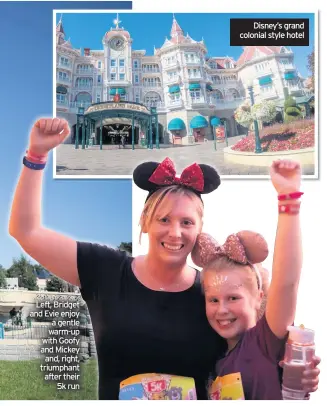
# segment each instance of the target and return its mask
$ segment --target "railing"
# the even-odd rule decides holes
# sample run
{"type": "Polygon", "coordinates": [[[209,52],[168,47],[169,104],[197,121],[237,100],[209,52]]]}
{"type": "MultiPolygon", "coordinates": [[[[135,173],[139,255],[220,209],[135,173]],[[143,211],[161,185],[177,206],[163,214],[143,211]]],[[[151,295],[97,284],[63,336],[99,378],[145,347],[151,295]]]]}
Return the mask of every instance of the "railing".
{"type": "Polygon", "coordinates": [[[95,71],[95,69],[77,69],[76,72],[76,74],[93,74],[95,71]]]}
{"type": "Polygon", "coordinates": [[[78,102],[70,102],[69,107],[72,108],[84,107],[86,109],[93,103],[89,102],[85,102],[79,101],[80,102],[76,101],[78,102]]]}
{"type": "Polygon", "coordinates": [[[167,84],[178,83],[180,79],[181,78],[177,75],[173,77],[168,77],[166,78],[166,82],[167,84]]]}
{"type": "Polygon", "coordinates": [[[188,78],[193,79],[201,79],[202,78],[201,74],[195,75],[191,74],[193,75],[188,75],[188,78]]]}
{"type": "Polygon", "coordinates": [[[149,102],[151,103],[144,103],[144,104],[149,110],[151,107],[155,107],[158,109],[156,110],[161,110],[165,109],[165,103],[163,102],[151,102],[153,103],[149,102]]]}
{"type": "Polygon", "coordinates": [[[72,68],[72,64],[70,63],[64,63],[60,61],[57,63],[57,66],[61,68],[70,69],[72,68]]]}
{"type": "Polygon", "coordinates": [[[241,104],[244,102],[245,98],[227,99],[217,99],[209,98],[209,104],[211,104],[215,106],[220,109],[235,109],[241,104]]]}
{"type": "Polygon", "coordinates": [[[160,73],[161,71],[159,68],[155,69],[150,69],[142,68],[142,72],[145,73],[160,73]]]}
{"type": "Polygon", "coordinates": [[[93,84],[76,84],[75,87],[75,89],[84,90],[89,90],[93,88],[93,84]]]}
{"type": "Polygon", "coordinates": [[[57,98],[56,104],[60,106],[61,106],[65,107],[64,106],[68,107],[68,101],[66,100],[58,100],[57,98]]]}
{"type": "Polygon", "coordinates": [[[167,105],[168,108],[179,107],[183,106],[183,101],[181,100],[173,100],[175,101],[170,101],[167,105]]]}
{"type": "Polygon", "coordinates": [[[204,97],[192,97],[190,98],[191,104],[201,104],[206,103],[206,101],[204,97]]]}
{"type": "Polygon", "coordinates": [[[153,88],[159,88],[163,86],[159,83],[142,83],[143,88],[144,87],[153,88]]]}
{"type": "Polygon", "coordinates": [[[56,80],[57,78],[57,82],[64,83],[71,83],[71,78],[67,77],[61,77],[57,75],[56,80]]]}

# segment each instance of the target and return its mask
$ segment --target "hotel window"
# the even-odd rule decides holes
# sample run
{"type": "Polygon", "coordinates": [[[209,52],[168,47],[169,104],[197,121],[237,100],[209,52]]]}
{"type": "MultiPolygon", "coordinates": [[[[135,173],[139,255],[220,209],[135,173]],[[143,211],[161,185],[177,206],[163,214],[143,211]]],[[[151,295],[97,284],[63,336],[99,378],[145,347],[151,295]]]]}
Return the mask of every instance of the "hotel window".
{"type": "Polygon", "coordinates": [[[119,65],[120,67],[124,67],[125,65],[125,60],[124,59],[120,59],[119,61],[119,65]]]}
{"type": "Polygon", "coordinates": [[[139,95],[135,95],[135,101],[136,103],[140,103],[140,96],[139,95]]]}
{"type": "Polygon", "coordinates": [[[125,73],[120,73],[119,76],[119,80],[123,80],[121,81],[125,80],[125,73]]]}
{"type": "Polygon", "coordinates": [[[98,83],[101,83],[101,75],[98,75],[97,80],[98,83]]]}
{"type": "Polygon", "coordinates": [[[174,93],[170,95],[171,100],[172,102],[176,101],[175,102],[180,100],[181,99],[179,91],[178,93],[174,93]]]}
{"type": "Polygon", "coordinates": [[[64,80],[68,80],[68,76],[66,72],[63,72],[59,71],[58,74],[59,79],[64,80]]]}
{"type": "Polygon", "coordinates": [[[138,60],[134,60],[134,69],[138,69],[138,60]]]}
{"type": "Polygon", "coordinates": [[[200,98],[201,94],[200,90],[191,90],[190,93],[191,98],[194,99],[200,98]]]}
{"type": "Polygon", "coordinates": [[[98,69],[101,69],[101,61],[98,61],[98,69]]]}
{"type": "Polygon", "coordinates": [[[116,79],[116,74],[115,73],[111,73],[110,75],[110,79],[111,81],[115,81],[116,79]]]}
{"type": "Polygon", "coordinates": [[[69,59],[64,57],[60,57],[60,63],[63,65],[68,66],[69,64],[69,59]]]}
{"type": "Polygon", "coordinates": [[[139,75],[137,74],[134,75],[134,80],[135,84],[138,84],[139,82],[139,75]]]}
{"type": "Polygon", "coordinates": [[[116,67],[116,60],[115,59],[111,59],[111,67],[116,67]]]}
{"type": "Polygon", "coordinates": [[[100,95],[97,95],[96,100],[97,103],[100,103],[101,101],[100,95]]]}
{"type": "Polygon", "coordinates": [[[56,99],[57,99],[57,103],[61,104],[65,104],[66,102],[66,95],[62,94],[58,94],[57,92],[56,99]]]}

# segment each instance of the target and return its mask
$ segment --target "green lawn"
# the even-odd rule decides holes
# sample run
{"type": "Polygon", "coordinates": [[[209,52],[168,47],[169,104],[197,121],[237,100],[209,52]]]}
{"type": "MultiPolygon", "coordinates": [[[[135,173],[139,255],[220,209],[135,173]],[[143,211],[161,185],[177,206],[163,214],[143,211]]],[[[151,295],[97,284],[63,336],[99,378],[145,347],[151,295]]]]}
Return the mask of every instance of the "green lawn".
{"type": "Polygon", "coordinates": [[[97,400],[97,395],[98,375],[96,361],[93,359],[81,364],[81,378],[79,382],[80,386],[80,390],[57,390],[55,381],[49,382],[44,380],[44,372],[40,372],[40,360],[24,361],[0,361],[0,400],[91,400],[97,400]]]}

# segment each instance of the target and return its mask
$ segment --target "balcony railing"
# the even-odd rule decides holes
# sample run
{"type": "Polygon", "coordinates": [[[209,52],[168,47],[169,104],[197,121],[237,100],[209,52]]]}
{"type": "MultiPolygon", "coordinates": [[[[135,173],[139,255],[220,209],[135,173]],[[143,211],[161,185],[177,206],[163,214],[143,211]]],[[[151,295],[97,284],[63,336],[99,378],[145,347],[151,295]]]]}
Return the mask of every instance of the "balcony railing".
{"type": "Polygon", "coordinates": [[[156,102],[144,103],[144,104],[150,111],[151,107],[156,107],[157,109],[157,111],[161,111],[166,109],[165,104],[166,103],[159,101],[161,102],[156,102]]]}
{"type": "Polygon", "coordinates": [[[92,75],[95,71],[95,69],[94,68],[90,69],[92,68],[88,69],[78,69],[76,70],[76,74],[90,74],[92,75]]]}
{"type": "Polygon", "coordinates": [[[188,75],[188,78],[191,79],[201,79],[202,77],[200,73],[198,74],[194,74],[188,75]]]}
{"type": "Polygon", "coordinates": [[[68,109],[68,101],[66,100],[58,100],[57,98],[56,103],[58,107],[67,107],[68,109]]]}
{"type": "Polygon", "coordinates": [[[71,78],[67,77],[60,77],[58,74],[56,78],[57,82],[64,83],[71,83],[71,78]]]}
{"type": "Polygon", "coordinates": [[[93,84],[91,83],[89,84],[77,84],[75,85],[75,89],[82,90],[91,90],[93,88],[93,84]]]}
{"type": "Polygon", "coordinates": [[[178,83],[180,79],[181,78],[177,75],[172,77],[167,77],[166,79],[166,83],[169,84],[178,83]]]}
{"type": "Polygon", "coordinates": [[[168,102],[167,107],[170,108],[174,108],[181,107],[183,106],[183,102],[180,98],[180,100],[173,100],[168,102]]]}
{"type": "Polygon", "coordinates": [[[204,97],[192,97],[190,98],[191,104],[202,104],[206,103],[206,101],[204,97]]]}
{"type": "Polygon", "coordinates": [[[142,83],[142,86],[148,88],[160,88],[162,87],[161,83],[142,83]]]}
{"type": "Polygon", "coordinates": [[[241,104],[244,102],[245,98],[237,98],[233,99],[229,98],[225,99],[221,99],[209,98],[209,104],[213,105],[220,109],[235,109],[241,104]]]}
{"type": "Polygon", "coordinates": [[[154,68],[152,69],[142,68],[142,72],[145,73],[159,73],[162,71],[158,68],[154,69],[154,68]]]}
{"type": "Polygon", "coordinates": [[[70,63],[66,63],[59,61],[57,64],[58,67],[61,68],[68,69],[72,69],[72,64],[70,63]]]}
{"type": "Polygon", "coordinates": [[[69,107],[72,108],[84,107],[86,109],[92,104],[91,102],[77,101],[73,102],[70,102],[69,107]]]}

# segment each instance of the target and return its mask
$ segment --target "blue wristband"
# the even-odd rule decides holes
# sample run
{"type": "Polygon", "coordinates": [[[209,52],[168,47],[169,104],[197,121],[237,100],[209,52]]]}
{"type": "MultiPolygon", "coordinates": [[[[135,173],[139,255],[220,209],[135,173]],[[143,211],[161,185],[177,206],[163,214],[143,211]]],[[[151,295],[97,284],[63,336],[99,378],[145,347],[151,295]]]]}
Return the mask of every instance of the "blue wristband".
{"type": "Polygon", "coordinates": [[[39,164],[33,163],[27,160],[26,156],[24,156],[23,160],[23,164],[30,169],[37,170],[42,170],[44,169],[46,165],[45,163],[41,164],[39,164]]]}

